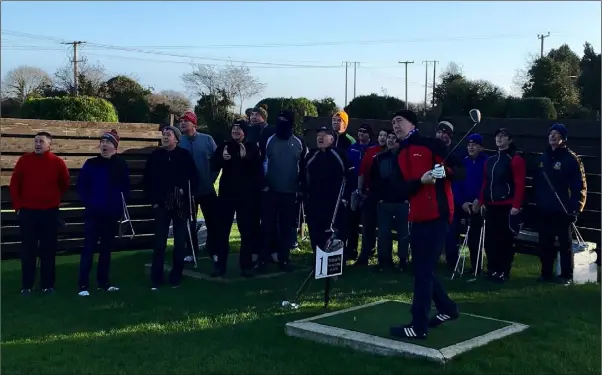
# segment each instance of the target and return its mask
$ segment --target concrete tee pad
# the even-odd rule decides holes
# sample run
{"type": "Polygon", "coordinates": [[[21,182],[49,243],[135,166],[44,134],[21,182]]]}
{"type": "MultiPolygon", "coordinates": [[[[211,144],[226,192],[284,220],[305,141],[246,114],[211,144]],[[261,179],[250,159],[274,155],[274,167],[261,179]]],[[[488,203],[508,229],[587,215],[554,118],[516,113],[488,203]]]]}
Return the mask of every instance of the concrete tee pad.
{"type": "Polygon", "coordinates": [[[350,347],[359,351],[388,356],[418,356],[442,363],[446,362],[463,353],[491,342],[527,329],[527,325],[480,316],[462,313],[459,319],[430,330],[427,340],[403,340],[392,337],[388,332],[390,326],[409,323],[411,320],[410,305],[401,301],[383,300],[372,303],[287,323],[285,328],[287,335],[339,346],[350,347]]]}

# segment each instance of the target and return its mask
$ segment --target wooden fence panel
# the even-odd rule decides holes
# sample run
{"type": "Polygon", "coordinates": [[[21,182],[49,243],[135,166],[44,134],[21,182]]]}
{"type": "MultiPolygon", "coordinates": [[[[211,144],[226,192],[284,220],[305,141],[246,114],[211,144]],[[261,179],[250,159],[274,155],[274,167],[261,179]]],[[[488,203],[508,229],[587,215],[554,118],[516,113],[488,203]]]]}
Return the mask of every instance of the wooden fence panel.
{"type": "Polygon", "coordinates": [[[83,221],[84,210],[75,188],[79,171],[87,159],[99,154],[99,139],[103,132],[115,128],[120,136],[119,153],[126,161],[130,170],[131,193],[128,202],[128,208],[136,236],[132,239],[124,237],[118,241],[119,250],[131,249],[152,248],[154,225],[152,207],[145,201],[141,185],[143,172],[148,154],[158,147],[161,135],[158,124],[103,123],[17,119],[2,119],[0,121],[0,134],[2,141],[0,148],[0,174],[1,186],[0,195],[2,212],[0,234],[2,257],[14,257],[20,249],[21,239],[17,217],[13,210],[8,187],[15,164],[20,156],[33,150],[33,136],[40,131],[46,131],[53,135],[52,151],[64,160],[70,172],[71,186],[63,198],[60,207],[60,217],[64,222],[59,231],[57,251],[62,252],[78,252],[83,245],[83,221]]]}

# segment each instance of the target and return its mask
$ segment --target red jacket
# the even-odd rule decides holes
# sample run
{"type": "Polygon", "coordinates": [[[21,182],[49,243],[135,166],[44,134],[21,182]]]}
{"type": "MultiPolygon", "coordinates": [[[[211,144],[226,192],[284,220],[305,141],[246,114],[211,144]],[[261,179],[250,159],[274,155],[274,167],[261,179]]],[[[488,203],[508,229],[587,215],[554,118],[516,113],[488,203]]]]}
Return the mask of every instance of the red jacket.
{"type": "Polygon", "coordinates": [[[450,181],[453,177],[452,169],[445,165],[446,178],[437,180],[433,185],[422,184],[420,180],[425,173],[433,168],[435,164],[440,164],[444,159],[446,152],[445,146],[441,140],[421,136],[417,131],[401,142],[398,163],[405,181],[408,185],[409,201],[409,212],[408,221],[416,223],[432,221],[441,218],[446,218],[450,224],[453,218],[454,211],[453,196],[450,181]]]}
{"type": "Polygon", "coordinates": [[[370,172],[372,164],[373,164],[374,158],[379,152],[386,150],[387,148],[379,145],[375,145],[367,149],[361,161],[358,176],[364,176],[364,188],[369,190],[370,184],[370,172]]]}
{"type": "Polygon", "coordinates": [[[50,152],[39,155],[32,152],[24,155],[19,158],[15,166],[11,179],[9,188],[13,207],[16,211],[22,208],[31,209],[46,209],[57,208],[60,203],[62,195],[66,192],[70,184],[70,176],[64,160],[50,152]]]}
{"type": "Polygon", "coordinates": [[[484,166],[484,171],[483,180],[479,200],[480,205],[510,205],[514,208],[521,209],[525,195],[526,181],[526,166],[525,159],[516,152],[516,148],[514,146],[504,151],[499,151],[488,159],[484,166]]]}

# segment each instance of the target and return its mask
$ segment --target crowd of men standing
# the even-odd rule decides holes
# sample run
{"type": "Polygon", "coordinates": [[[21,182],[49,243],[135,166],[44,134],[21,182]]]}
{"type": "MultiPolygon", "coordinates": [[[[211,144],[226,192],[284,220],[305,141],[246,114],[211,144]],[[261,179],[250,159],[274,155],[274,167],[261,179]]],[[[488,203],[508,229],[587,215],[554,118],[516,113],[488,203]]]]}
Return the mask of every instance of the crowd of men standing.
{"type": "MultiPolygon", "coordinates": [[[[434,139],[419,133],[417,114],[408,110],[397,111],[392,118],[392,129],[375,132],[367,123],[359,127],[355,138],[348,133],[349,117],[343,110],[333,115],[331,125],[316,129],[316,148],[308,150],[305,141],[294,133],[295,113],[284,109],[270,126],[266,106],[248,110],[248,119],[237,119],[231,126],[230,139],[218,145],[211,136],[197,131],[197,118],[193,112],[186,112],[175,125],[162,128],[161,147],[151,153],[146,163],[142,189],[154,210],[155,240],[152,259],[151,286],[154,291],[164,286],[164,262],[169,227],[172,222],[174,239],[173,262],[167,285],[179,287],[185,262],[194,261],[193,255],[199,254],[196,232],[196,217],[200,206],[207,228],[206,248],[214,262],[213,277],[223,277],[227,270],[230,232],[235,215],[241,238],[239,264],[242,275],[248,278],[264,271],[267,264],[273,262],[283,271],[293,270],[289,255],[296,244],[301,209],[306,215],[312,249],[325,244],[337,201],[342,203],[333,223],[345,245],[345,257],[359,266],[367,265],[374,252],[378,253],[377,271],[394,270],[405,272],[411,263],[415,281],[412,324],[392,328],[392,334],[414,338],[424,337],[428,329],[458,317],[457,309],[433,274],[436,261],[443,252],[451,268],[457,262],[459,237],[467,221],[477,227],[487,220],[487,278],[504,283],[510,276],[514,254],[512,240],[519,230],[525,191],[526,166],[508,130],[501,127],[494,135],[497,152],[489,157],[483,151],[483,137],[477,133],[467,136],[467,146],[453,147],[454,125],[448,121],[439,122],[434,139]],[[392,229],[397,235],[399,264],[394,265],[392,229]],[[434,298],[438,313],[429,320],[430,303],[434,298]],[[221,173],[217,193],[213,186],[221,173]]],[[[54,264],[61,197],[69,187],[69,174],[64,161],[51,152],[52,135],[42,131],[35,136],[35,151],[21,156],[15,167],[10,186],[11,198],[20,223],[22,235],[22,294],[29,294],[34,286],[37,255],[41,260],[41,291],[54,292],[54,264]]],[[[117,154],[120,138],[113,129],[100,136],[100,155],[86,161],[78,177],[77,190],[85,207],[85,242],[80,261],[79,294],[88,297],[94,252],[99,251],[97,286],[106,291],[120,290],[110,280],[110,259],[122,217],[126,211],[130,187],[128,165],[117,154]]],[[[540,217],[541,281],[553,281],[554,240],[557,235],[561,243],[562,283],[572,280],[572,226],[585,204],[586,188],[584,168],[577,155],[567,148],[567,128],[555,123],[548,131],[549,146],[544,152],[533,180],[540,217]]],[[[471,265],[476,269],[478,238],[470,236],[471,265]]]]}

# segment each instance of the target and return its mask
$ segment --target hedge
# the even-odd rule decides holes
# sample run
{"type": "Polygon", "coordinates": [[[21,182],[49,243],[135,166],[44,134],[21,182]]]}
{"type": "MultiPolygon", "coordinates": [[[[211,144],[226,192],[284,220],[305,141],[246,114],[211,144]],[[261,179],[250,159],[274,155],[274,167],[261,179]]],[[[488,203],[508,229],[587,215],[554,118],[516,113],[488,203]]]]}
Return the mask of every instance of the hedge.
{"type": "Polygon", "coordinates": [[[507,98],[506,117],[509,118],[523,118],[546,119],[552,120],[557,119],[557,112],[551,100],[545,97],[533,97],[529,98],[507,98]]]}
{"type": "Polygon", "coordinates": [[[76,97],[61,97],[39,98],[32,98],[25,101],[21,107],[20,112],[20,117],[32,119],[59,120],[99,122],[118,122],[118,115],[113,105],[104,99],[94,97],[82,96],[76,97]]]}

